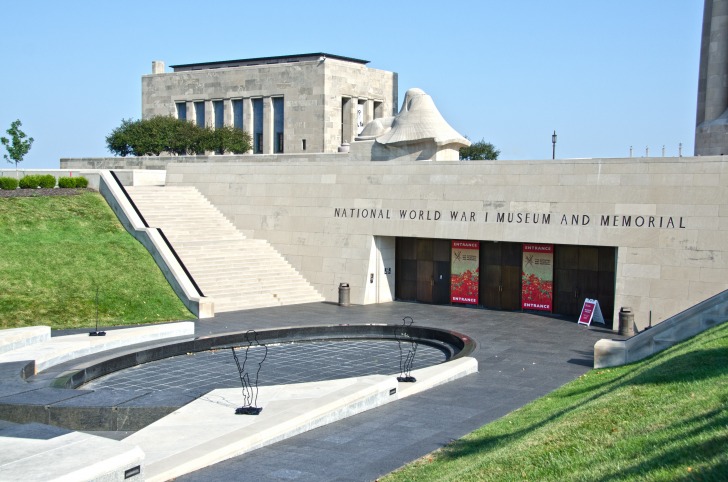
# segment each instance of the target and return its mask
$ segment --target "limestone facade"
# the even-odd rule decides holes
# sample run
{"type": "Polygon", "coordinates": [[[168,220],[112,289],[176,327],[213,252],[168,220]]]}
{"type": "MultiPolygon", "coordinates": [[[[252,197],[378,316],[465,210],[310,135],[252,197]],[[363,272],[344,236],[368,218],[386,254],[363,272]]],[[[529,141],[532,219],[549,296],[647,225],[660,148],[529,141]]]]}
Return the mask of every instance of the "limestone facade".
{"type": "Polygon", "coordinates": [[[599,159],[534,161],[408,162],[367,162],[339,159],[337,163],[293,160],[284,163],[285,154],[277,162],[175,163],[167,165],[167,185],[194,185],[249,237],[269,240],[329,301],[336,301],[339,283],[350,283],[352,304],[386,302],[395,298],[397,238],[423,238],[606,247],[614,248],[614,328],[619,307],[631,306],[639,328],[658,322],[728,288],[728,159],[724,157],[599,159]]]}
{"type": "Polygon", "coordinates": [[[181,117],[210,126],[233,125],[251,133],[255,141],[260,136],[260,148],[255,153],[267,154],[284,153],[335,153],[344,142],[352,142],[361,126],[375,118],[390,116],[396,112],[398,101],[397,73],[369,68],[366,61],[328,54],[310,54],[171,66],[174,72],[164,72],[158,60],[153,63],[153,73],[142,77],[142,118],[162,115],[181,117]]]}

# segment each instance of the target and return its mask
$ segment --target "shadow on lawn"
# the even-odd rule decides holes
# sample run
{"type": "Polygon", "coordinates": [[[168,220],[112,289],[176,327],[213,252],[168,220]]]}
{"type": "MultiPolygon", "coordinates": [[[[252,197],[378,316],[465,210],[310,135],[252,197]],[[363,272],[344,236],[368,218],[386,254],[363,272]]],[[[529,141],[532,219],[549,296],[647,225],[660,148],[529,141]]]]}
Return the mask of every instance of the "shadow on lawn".
{"type": "MultiPolygon", "coordinates": [[[[553,413],[544,413],[544,417],[531,425],[507,433],[457,441],[443,448],[439,455],[444,461],[486,452],[507,443],[514,443],[529,436],[535,431],[583,407],[618,389],[636,385],[678,383],[701,381],[724,376],[728,373],[728,348],[693,348],[697,342],[693,339],[643,361],[638,372],[623,368],[616,369],[626,371],[600,383],[590,383],[585,386],[562,391],[557,395],[565,399],[582,395],[587,396],[553,413]],[[671,350],[684,350],[693,350],[674,356],[668,356],[671,350]]],[[[726,448],[728,441],[728,413],[724,410],[715,410],[692,418],[676,420],[670,427],[660,429],[656,435],[655,444],[650,446],[655,455],[639,463],[604,477],[605,481],[620,478],[630,478],[670,464],[676,467],[683,465],[697,465],[701,461],[708,461],[712,456],[725,458],[714,462],[708,471],[701,471],[697,474],[685,473],[686,479],[696,476],[702,480],[725,480],[727,459],[726,448]],[[671,440],[669,433],[682,433],[679,441],[671,440]],[[685,442],[693,438],[695,442],[685,442]]],[[[703,339],[699,346],[710,345],[717,338],[724,337],[725,329],[721,329],[707,340],[703,339]]],[[[593,371],[585,376],[598,376],[611,369],[593,371]]],[[[722,398],[724,404],[728,403],[728,394],[722,398]]]]}
{"type": "Polygon", "coordinates": [[[718,409],[687,419],[678,420],[670,426],[661,429],[650,439],[649,454],[645,454],[634,464],[597,479],[602,482],[617,480],[638,480],[643,479],[652,472],[659,470],[677,470],[681,467],[690,467],[690,471],[686,468],[682,479],[708,481],[725,481],[728,470],[728,414],[725,410],[718,409]],[[711,464],[708,469],[700,469],[701,462],[711,464]],[[680,431],[680,438],[674,438],[670,434],[680,431]]]}

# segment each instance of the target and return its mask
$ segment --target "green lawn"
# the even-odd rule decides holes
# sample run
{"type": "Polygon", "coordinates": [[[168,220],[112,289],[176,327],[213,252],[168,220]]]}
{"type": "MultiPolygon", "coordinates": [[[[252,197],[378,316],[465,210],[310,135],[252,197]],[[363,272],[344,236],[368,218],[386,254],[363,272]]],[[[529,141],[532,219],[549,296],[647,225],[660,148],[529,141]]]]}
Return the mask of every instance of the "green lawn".
{"type": "Polygon", "coordinates": [[[70,196],[0,198],[0,328],[45,325],[58,329],[94,326],[96,318],[95,292],[99,291],[99,326],[145,323],[194,318],[177,297],[145,248],[127,233],[101,196],[95,192],[70,196]]]}
{"type": "Polygon", "coordinates": [[[389,475],[385,481],[470,481],[474,480],[581,481],[614,481],[618,480],[667,481],[685,480],[728,481],[728,322],[696,337],[641,362],[617,368],[594,370],[546,396],[389,475]]]}

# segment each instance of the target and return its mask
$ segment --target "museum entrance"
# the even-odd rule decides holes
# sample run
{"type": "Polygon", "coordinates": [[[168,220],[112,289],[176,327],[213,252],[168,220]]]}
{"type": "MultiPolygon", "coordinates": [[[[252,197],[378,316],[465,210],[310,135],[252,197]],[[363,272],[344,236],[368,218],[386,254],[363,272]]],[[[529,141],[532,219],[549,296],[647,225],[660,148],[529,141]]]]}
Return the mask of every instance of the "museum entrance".
{"type": "Polygon", "coordinates": [[[504,310],[519,310],[521,306],[521,279],[522,247],[521,243],[501,242],[481,242],[480,247],[480,303],[483,307],[504,310]]]}
{"type": "MultiPolygon", "coordinates": [[[[616,249],[612,247],[561,245],[547,245],[553,247],[553,269],[549,278],[553,281],[552,313],[576,318],[580,313],[586,298],[597,299],[608,327],[612,326],[614,307],[616,260],[616,249]]],[[[396,238],[395,300],[437,304],[450,304],[452,240],[413,238],[396,238]]],[[[522,277],[524,258],[524,243],[480,241],[478,251],[478,295],[477,306],[491,309],[517,311],[522,309],[522,277]]]]}
{"type": "Polygon", "coordinates": [[[586,298],[597,299],[608,326],[611,326],[614,309],[616,254],[616,249],[611,247],[556,245],[554,257],[554,294],[553,309],[555,313],[572,316],[579,316],[586,298]]]}
{"type": "Polygon", "coordinates": [[[397,238],[396,247],[395,295],[397,299],[404,301],[415,301],[434,304],[449,304],[450,288],[450,240],[415,238],[397,238]]]}

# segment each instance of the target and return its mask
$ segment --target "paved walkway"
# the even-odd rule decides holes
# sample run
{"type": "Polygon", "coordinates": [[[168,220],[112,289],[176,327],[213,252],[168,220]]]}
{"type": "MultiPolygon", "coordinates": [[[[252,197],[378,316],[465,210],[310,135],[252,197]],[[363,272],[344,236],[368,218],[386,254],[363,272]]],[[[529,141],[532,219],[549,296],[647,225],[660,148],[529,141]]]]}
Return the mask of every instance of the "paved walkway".
{"type": "Polygon", "coordinates": [[[211,319],[196,321],[196,336],[263,328],[328,324],[399,323],[404,316],[412,316],[416,324],[454,330],[471,336],[479,345],[473,356],[479,361],[479,373],[408,398],[305,433],[290,439],[181,477],[179,481],[236,480],[279,481],[364,481],[373,480],[458,438],[481,426],[502,416],[576,378],[590,369],[593,362],[593,345],[598,339],[614,337],[613,332],[598,328],[588,328],[560,318],[517,313],[405,303],[344,307],[322,303],[221,314],[211,319]]]}

